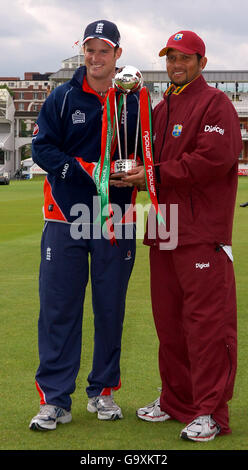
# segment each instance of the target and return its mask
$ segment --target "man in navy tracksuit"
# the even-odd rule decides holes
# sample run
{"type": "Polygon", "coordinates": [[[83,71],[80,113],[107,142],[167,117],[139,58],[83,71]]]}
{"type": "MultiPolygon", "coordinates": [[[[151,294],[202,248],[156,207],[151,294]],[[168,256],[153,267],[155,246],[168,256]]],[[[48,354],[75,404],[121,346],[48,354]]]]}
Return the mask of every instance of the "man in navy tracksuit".
{"type": "MultiPolygon", "coordinates": [[[[127,288],[135,257],[135,221],[129,217],[135,198],[135,190],[129,186],[118,187],[110,184],[110,200],[112,205],[118,207],[114,228],[118,234],[117,244],[111,244],[109,238],[100,230],[96,220],[99,208],[94,173],[101,151],[102,112],[105,98],[115,73],[116,62],[122,51],[119,46],[120,34],[115,24],[101,19],[87,26],[84,36],[85,65],[76,70],[72,80],[56,88],[44,103],[34,130],[33,143],[33,160],[48,173],[44,185],[44,216],[45,222],[41,245],[40,286],[39,347],[40,363],[36,376],[36,386],[40,396],[40,412],[31,420],[30,429],[56,429],[57,422],[66,423],[71,421],[71,399],[80,365],[82,333],[82,314],[85,291],[89,274],[88,255],[92,261],[90,266],[95,329],[93,365],[88,378],[88,412],[98,412],[98,419],[107,420],[122,418],[121,408],[114,402],[112,391],[121,387],[120,364],[121,341],[127,288]]],[[[134,151],[138,104],[138,97],[133,94],[127,97],[128,115],[128,135],[129,155],[134,151]]],[[[121,138],[123,142],[123,125],[121,125],[121,138]]],[[[118,151],[113,157],[118,159],[118,151]]]]}

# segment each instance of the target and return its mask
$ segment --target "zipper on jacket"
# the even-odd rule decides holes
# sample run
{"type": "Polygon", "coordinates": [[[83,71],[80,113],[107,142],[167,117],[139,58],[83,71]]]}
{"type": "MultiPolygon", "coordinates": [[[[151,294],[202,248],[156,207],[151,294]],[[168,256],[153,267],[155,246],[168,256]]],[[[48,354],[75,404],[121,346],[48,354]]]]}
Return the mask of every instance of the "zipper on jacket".
{"type": "MultiPolygon", "coordinates": [[[[159,163],[161,159],[161,155],[163,147],[165,143],[165,139],[168,127],[169,119],[170,109],[170,95],[168,95],[167,104],[167,119],[165,127],[164,136],[163,134],[163,139],[159,155],[159,161],[158,159],[159,163]]],[[[158,204],[159,202],[159,188],[158,186],[157,190],[157,194],[158,204]]]]}
{"type": "Polygon", "coordinates": [[[192,193],[190,196],[190,202],[192,215],[194,218],[194,209],[193,204],[192,193]]]}
{"type": "Polygon", "coordinates": [[[161,159],[161,154],[165,143],[165,139],[168,127],[169,122],[170,108],[170,95],[168,95],[167,104],[167,119],[164,133],[163,138],[162,146],[161,147],[159,157],[159,163],[161,159]]]}

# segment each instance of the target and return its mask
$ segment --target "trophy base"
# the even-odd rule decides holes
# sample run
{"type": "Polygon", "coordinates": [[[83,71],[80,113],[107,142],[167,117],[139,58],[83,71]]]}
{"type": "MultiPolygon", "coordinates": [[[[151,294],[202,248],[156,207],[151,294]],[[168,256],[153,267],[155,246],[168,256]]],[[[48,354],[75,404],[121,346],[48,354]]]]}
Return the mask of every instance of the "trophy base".
{"type": "Polygon", "coordinates": [[[137,161],[133,159],[125,159],[121,160],[116,160],[114,163],[114,173],[126,173],[130,170],[135,168],[137,165],[137,161]]]}

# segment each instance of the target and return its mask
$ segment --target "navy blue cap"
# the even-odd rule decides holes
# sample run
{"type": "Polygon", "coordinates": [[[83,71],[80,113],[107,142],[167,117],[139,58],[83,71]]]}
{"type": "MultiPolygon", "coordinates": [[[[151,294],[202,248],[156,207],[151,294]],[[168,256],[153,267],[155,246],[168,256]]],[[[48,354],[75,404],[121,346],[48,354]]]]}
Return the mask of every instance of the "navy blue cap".
{"type": "Polygon", "coordinates": [[[91,39],[96,38],[100,39],[106,42],[110,47],[115,47],[120,45],[120,34],[116,25],[110,21],[104,20],[100,20],[89,24],[85,29],[84,36],[82,44],[86,42],[91,39]]]}

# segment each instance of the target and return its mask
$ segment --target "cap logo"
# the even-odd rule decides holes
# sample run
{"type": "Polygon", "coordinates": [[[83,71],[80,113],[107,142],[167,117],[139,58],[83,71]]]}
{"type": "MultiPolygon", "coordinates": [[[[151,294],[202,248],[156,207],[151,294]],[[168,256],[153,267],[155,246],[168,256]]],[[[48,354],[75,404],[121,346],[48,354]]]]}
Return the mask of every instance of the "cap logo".
{"type": "Polygon", "coordinates": [[[183,34],[181,33],[179,33],[175,35],[174,40],[177,41],[181,40],[183,38],[183,34]]]}
{"type": "Polygon", "coordinates": [[[101,22],[97,24],[95,32],[99,34],[102,34],[103,32],[104,23],[101,22]]]}

